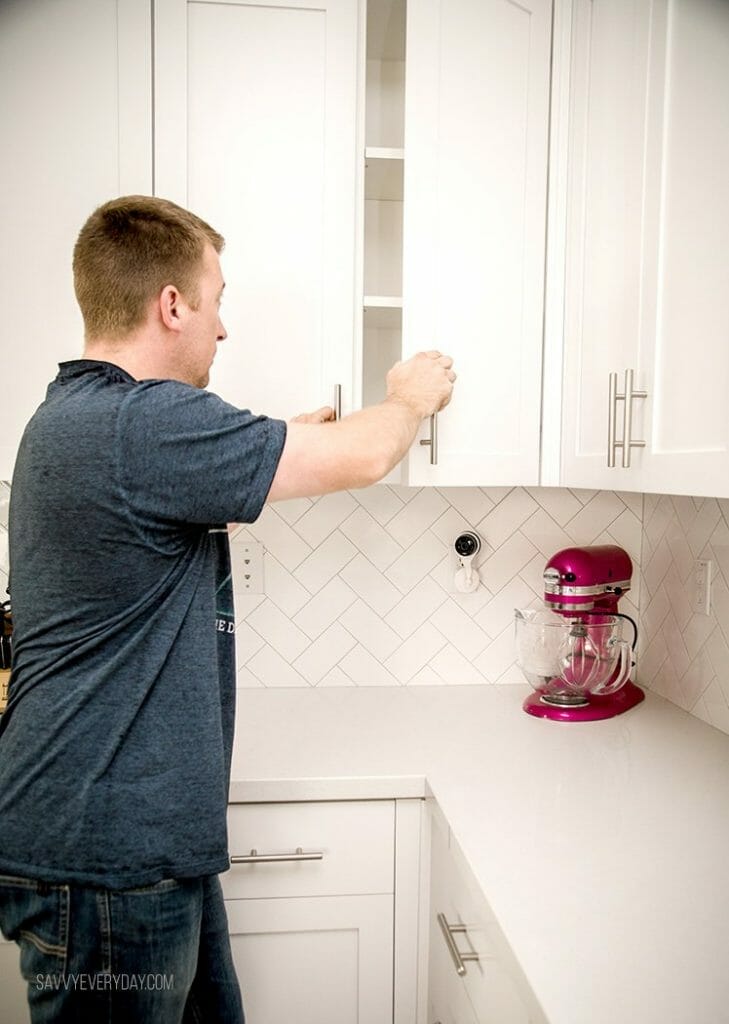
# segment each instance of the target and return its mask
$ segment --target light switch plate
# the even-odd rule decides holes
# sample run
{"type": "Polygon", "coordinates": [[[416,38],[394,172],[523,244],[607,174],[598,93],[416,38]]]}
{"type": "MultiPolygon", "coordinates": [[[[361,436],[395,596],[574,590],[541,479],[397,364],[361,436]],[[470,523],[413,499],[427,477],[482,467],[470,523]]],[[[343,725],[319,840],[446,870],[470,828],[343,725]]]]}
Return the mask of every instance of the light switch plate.
{"type": "Polygon", "coordinates": [[[264,594],[264,567],[263,562],[264,548],[263,544],[253,541],[247,541],[237,546],[239,559],[242,567],[239,578],[243,593],[250,594],[264,594]]]}

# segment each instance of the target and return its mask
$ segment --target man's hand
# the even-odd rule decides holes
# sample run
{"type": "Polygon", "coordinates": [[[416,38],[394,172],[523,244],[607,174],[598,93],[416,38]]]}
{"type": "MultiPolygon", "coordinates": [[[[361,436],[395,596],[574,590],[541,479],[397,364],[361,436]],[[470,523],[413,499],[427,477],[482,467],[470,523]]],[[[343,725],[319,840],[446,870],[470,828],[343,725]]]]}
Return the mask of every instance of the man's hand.
{"type": "Polygon", "coordinates": [[[319,424],[334,421],[335,415],[333,408],[326,406],[310,413],[302,413],[292,418],[289,422],[294,423],[302,423],[319,424]]]}
{"type": "Polygon", "coordinates": [[[453,361],[450,357],[434,350],[417,354],[406,361],[396,363],[388,373],[386,378],[387,398],[408,404],[422,419],[443,409],[450,401],[456,374],[452,369],[453,361]]]}

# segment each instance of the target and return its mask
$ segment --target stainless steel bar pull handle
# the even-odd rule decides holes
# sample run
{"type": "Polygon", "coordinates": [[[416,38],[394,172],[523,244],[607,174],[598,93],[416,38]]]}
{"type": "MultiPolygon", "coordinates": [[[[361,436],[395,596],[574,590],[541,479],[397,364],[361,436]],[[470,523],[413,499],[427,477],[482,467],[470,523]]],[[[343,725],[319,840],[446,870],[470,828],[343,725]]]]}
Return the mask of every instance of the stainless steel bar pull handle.
{"type": "Polygon", "coordinates": [[[334,402],[334,417],[335,421],[339,421],[341,418],[341,409],[342,387],[341,383],[335,385],[334,402]]]}
{"type": "Polygon", "coordinates": [[[274,863],[322,860],[324,855],[323,851],[318,851],[304,852],[301,847],[297,847],[295,853],[291,854],[259,854],[256,849],[251,849],[250,854],[246,855],[233,855],[230,859],[230,864],[255,863],[274,863]]]}
{"type": "Polygon", "coordinates": [[[623,468],[630,468],[630,456],[632,448],[645,447],[645,440],[632,440],[632,424],[633,398],[647,398],[647,392],[634,390],[633,383],[634,371],[626,368],[625,375],[623,444],[622,462],[623,468]]]}
{"type": "Polygon", "coordinates": [[[437,920],[458,975],[462,976],[466,974],[466,962],[479,960],[479,954],[469,952],[465,953],[461,953],[458,948],[453,934],[467,933],[467,929],[465,925],[449,925],[444,913],[438,913],[437,920]]]}
{"type": "Polygon", "coordinates": [[[614,468],[616,463],[616,439],[617,405],[618,398],[617,387],[617,373],[609,373],[609,403],[607,464],[609,468],[614,468]]]}
{"type": "Polygon", "coordinates": [[[437,465],[438,461],[438,438],[437,413],[430,416],[430,437],[419,440],[420,445],[430,446],[430,465],[437,465]]]}
{"type": "Polygon", "coordinates": [[[622,447],[622,468],[630,468],[631,462],[630,452],[632,448],[640,448],[645,447],[645,440],[633,440],[632,433],[633,399],[647,397],[647,392],[633,389],[634,371],[631,369],[625,369],[625,386],[622,394],[617,391],[617,373],[610,373],[609,379],[608,451],[607,456],[607,463],[609,468],[614,468],[616,464],[616,450],[622,447]],[[623,433],[622,440],[617,439],[617,401],[623,401],[623,433]]]}

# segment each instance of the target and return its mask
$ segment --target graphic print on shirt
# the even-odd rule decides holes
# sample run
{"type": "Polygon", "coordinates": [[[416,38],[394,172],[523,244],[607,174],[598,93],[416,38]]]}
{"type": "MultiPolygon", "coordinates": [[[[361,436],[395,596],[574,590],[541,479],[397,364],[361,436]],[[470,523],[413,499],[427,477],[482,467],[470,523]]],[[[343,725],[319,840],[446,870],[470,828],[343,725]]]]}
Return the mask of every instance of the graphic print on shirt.
{"type": "Polygon", "coordinates": [[[235,633],[235,622],[233,596],[232,573],[227,528],[216,527],[208,531],[215,554],[216,571],[215,618],[215,629],[220,634],[231,635],[235,633]]]}

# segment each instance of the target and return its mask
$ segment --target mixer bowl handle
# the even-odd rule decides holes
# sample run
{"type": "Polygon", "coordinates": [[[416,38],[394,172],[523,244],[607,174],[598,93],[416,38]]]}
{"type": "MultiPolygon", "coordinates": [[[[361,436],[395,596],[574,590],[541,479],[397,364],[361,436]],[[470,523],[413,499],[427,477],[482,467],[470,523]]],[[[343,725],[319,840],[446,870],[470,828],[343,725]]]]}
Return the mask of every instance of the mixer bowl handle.
{"type": "Polygon", "coordinates": [[[628,680],[632,666],[632,648],[628,641],[616,638],[609,641],[608,646],[613,647],[617,645],[620,649],[620,660],[615,674],[608,679],[605,683],[596,685],[591,691],[595,695],[602,696],[614,693],[622,687],[628,680]]]}

